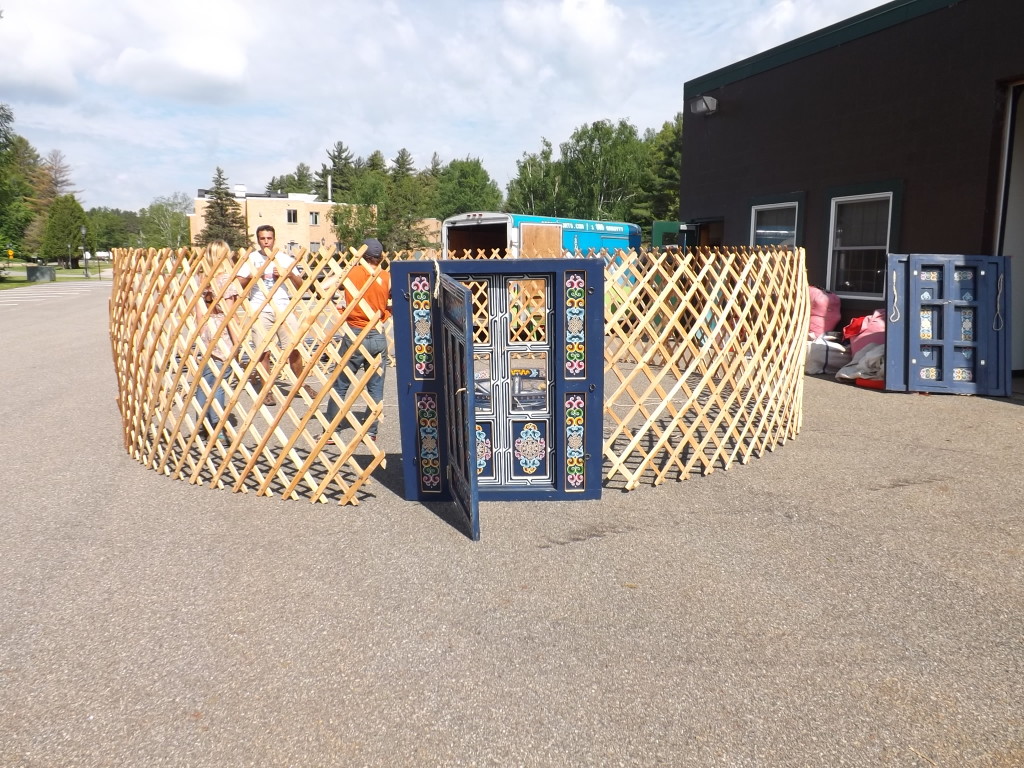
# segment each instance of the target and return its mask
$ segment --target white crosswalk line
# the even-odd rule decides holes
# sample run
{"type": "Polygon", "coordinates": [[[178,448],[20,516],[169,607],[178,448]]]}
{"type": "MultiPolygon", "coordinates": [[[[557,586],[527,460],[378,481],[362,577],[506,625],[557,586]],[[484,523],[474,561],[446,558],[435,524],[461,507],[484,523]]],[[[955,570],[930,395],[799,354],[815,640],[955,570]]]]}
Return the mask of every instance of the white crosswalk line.
{"type": "Polygon", "coordinates": [[[78,296],[99,290],[109,293],[112,287],[111,280],[97,280],[60,284],[50,283],[21,286],[0,292],[0,309],[37,304],[43,302],[78,296]]]}

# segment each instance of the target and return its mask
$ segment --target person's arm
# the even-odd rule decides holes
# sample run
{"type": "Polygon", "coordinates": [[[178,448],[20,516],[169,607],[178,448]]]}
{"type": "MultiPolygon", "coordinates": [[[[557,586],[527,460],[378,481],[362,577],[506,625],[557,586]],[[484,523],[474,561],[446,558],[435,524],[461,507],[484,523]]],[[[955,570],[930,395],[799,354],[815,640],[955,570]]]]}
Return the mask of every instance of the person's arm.
{"type": "Polygon", "coordinates": [[[304,277],[301,267],[296,259],[284,256],[281,252],[277,252],[274,256],[272,264],[272,276],[275,281],[279,279],[282,272],[284,272],[287,281],[291,283],[294,288],[301,288],[303,283],[304,277]]]}
{"type": "Polygon", "coordinates": [[[257,276],[250,259],[247,255],[245,262],[240,268],[236,277],[243,291],[248,291],[252,282],[257,276]]]}
{"type": "Polygon", "coordinates": [[[297,289],[302,287],[304,280],[304,275],[302,267],[297,261],[293,261],[288,273],[288,278],[292,285],[297,289]]]}
{"type": "Polygon", "coordinates": [[[222,299],[222,306],[225,312],[226,325],[229,338],[232,348],[233,348],[236,342],[236,335],[234,326],[235,322],[235,315],[240,297],[239,291],[229,284],[222,299]]]}

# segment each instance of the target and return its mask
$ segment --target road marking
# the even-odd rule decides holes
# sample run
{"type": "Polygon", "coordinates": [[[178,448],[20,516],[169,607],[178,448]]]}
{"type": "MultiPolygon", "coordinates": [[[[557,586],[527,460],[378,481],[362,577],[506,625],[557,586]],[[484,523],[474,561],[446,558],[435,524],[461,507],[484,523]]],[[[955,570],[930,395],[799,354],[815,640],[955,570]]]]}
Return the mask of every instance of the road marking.
{"type": "Polygon", "coordinates": [[[44,284],[33,286],[27,286],[0,292],[0,307],[15,307],[20,305],[37,303],[60,298],[76,296],[102,288],[109,292],[112,287],[110,282],[84,282],[69,284],[44,284]]]}

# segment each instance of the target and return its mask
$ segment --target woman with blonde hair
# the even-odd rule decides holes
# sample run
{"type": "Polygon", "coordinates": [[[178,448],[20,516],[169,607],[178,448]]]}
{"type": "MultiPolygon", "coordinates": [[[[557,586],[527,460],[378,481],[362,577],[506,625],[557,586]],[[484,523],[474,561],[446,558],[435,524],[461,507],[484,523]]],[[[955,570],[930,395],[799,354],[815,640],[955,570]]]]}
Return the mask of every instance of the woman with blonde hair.
{"type": "Polygon", "coordinates": [[[226,400],[223,379],[225,364],[232,356],[235,345],[235,334],[230,319],[234,313],[239,296],[239,290],[232,274],[234,253],[225,240],[215,240],[208,244],[204,252],[198,274],[201,282],[208,273],[213,275],[194,307],[195,318],[200,330],[197,357],[201,359],[208,349],[212,351],[201,375],[202,383],[196,388],[195,401],[203,422],[198,433],[204,438],[210,434],[210,428],[217,432],[223,414],[226,400]],[[208,392],[215,388],[214,398],[219,408],[212,408],[204,415],[204,411],[207,407],[208,392]]]}

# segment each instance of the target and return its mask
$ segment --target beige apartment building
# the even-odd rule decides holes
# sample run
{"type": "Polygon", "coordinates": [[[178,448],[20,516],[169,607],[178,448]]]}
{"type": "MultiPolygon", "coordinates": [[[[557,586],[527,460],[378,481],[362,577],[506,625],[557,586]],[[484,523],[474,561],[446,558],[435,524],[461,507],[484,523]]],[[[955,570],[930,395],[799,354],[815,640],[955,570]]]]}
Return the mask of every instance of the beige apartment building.
{"type": "MultiPolygon", "coordinates": [[[[275,228],[277,247],[297,255],[301,249],[315,252],[321,248],[338,246],[331,221],[331,211],[336,203],[316,201],[316,195],[292,193],[285,195],[274,193],[247,193],[243,185],[235,185],[235,198],[241,207],[251,244],[256,242],[256,230],[260,225],[269,224],[275,228]]],[[[206,190],[200,189],[194,203],[194,213],[189,215],[190,233],[192,242],[205,226],[205,211],[209,201],[206,190]]]]}
{"type": "MultiPolygon", "coordinates": [[[[256,243],[256,229],[263,224],[269,224],[275,228],[277,247],[296,255],[303,249],[312,252],[325,248],[338,248],[339,244],[332,225],[331,212],[336,203],[317,201],[316,196],[311,194],[248,193],[243,185],[236,185],[234,190],[235,198],[241,207],[251,244],[256,243]]],[[[192,243],[205,226],[205,211],[208,204],[207,190],[200,189],[194,203],[194,213],[189,215],[190,236],[192,243]]],[[[435,218],[421,219],[419,227],[433,247],[439,247],[441,221],[435,218]]]]}

